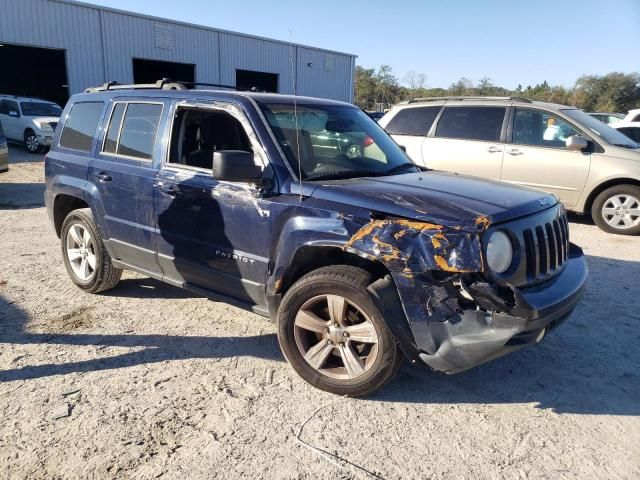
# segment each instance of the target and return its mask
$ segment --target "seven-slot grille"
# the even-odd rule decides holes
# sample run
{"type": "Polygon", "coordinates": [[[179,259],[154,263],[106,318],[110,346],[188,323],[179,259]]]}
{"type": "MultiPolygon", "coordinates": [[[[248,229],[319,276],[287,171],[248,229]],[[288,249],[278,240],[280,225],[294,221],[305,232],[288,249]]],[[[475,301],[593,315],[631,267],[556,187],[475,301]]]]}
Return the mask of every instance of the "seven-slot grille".
{"type": "Polygon", "coordinates": [[[523,230],[525,260],[526,262],[526,274],[529,281],[541,279],[552,275],[562,268],[567,259],[569,248],[569,235],[567,218],[566,213],[562,212],[563,213],[551,221],[535,227],[523,230]]]}

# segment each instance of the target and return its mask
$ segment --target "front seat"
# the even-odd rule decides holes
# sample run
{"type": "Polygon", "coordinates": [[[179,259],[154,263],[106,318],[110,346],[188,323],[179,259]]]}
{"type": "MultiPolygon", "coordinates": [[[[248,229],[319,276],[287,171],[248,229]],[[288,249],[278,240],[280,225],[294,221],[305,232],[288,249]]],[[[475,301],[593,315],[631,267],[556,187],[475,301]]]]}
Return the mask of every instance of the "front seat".
{"type": "Polygon", "coordinates": [[[226,114],[212,114],[205,119],[200,126],[200,150],[199,150],[188,155],[187,164],[193,166],[202,168],[211,169],[212,167],[213,152],[221,150],[245,150],[249,151],[247,146],[244,144],[249,142],[241,140],[234,118],[226,114]]]}

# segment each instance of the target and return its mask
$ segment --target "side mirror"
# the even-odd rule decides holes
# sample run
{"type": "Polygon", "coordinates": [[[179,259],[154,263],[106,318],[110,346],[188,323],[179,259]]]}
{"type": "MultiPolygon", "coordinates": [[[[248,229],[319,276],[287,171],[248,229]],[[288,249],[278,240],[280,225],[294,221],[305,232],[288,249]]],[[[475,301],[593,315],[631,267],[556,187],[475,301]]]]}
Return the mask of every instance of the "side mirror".
{"type": "Polygon", "coordinates": [[[584,138],[576,135],[572,135],[566,139],[566,147],[571,150],[581,151],[588,147],[588,141],[584,138]]]}
{"type": "Polygon", "coordinates": [[[18,112],[16,111],[9,111],[9,116],[14,117],[18,117],[20,116],[18,112]]]}
{"type": "Polygon", "coordinates": [[[212,171],[213,177],[218,180],[251,183],[255,184],[259,182],[262,176],[262,168],[255,164],[253,153],[244,151],[232,150],[222,150],[214,152],[213,156],[212,171]]]}

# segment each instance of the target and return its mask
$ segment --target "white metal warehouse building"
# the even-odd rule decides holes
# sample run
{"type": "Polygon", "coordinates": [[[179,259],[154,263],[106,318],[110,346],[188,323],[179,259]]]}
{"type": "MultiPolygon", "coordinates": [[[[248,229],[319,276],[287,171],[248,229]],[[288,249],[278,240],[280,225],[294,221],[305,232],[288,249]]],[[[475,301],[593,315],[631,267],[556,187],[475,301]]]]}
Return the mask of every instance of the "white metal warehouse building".
{"type": "Polygon", "coordinates": [[[41,97],[64,103],[70,95],[109,81],[124,83],[146,83],[165,77],[177,80],[230,85],[240,89],[255,89],[293,94],[294,79],[297,94],[341,100],[351,102],[353,98],[354,55],[233,32],[159,18],[67,0],[0,0],[0,93],[41,97]]]}

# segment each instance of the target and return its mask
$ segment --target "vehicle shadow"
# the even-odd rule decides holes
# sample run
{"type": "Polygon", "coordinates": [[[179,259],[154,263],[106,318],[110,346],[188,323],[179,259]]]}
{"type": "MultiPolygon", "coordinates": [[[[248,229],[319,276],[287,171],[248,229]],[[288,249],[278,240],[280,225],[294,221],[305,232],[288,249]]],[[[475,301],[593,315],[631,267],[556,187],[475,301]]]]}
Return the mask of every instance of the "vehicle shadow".
{"type": "Polygon", "coordinates": [[[245,356],[250,356],[272,360],[282,360],[274,334],[239,337],[219,337],[153,334],[147,335],[139,335],[127,333],[111,335],[84,333],[32,333],[25,330],[29,320],[27,313],[0,295],[0,343],[19,345],[61,345],[135,348],[140,346],[145,348],[117,355],[66,363],[51,363],[0,370],[0,382],[26,380],[74,373],[117,369],[166,361],[192,359],[220,359],[245,356]]]}
{"type": "Polygon", "coordinates": [[[39,208],[44,206],[44,201],[45,183],[6,183],[0,182],[0,210],[11,210],[20,209],[39,208]]]}
{"type": "Polygon", "coordinates": [[[371,398],[379,401],[398,402],[462,404],[480,403],[485,404],[533,403],[542,409],[550,409],[559,413],[629,415],[640,416],[640,300],[637,283],[640,273],[640,263],[593,256],[588,256],[590,279],[585,295],[573,315],[538,346],[520,351],[465,372],[450,376],[407,364],[389,385],[371,398]]]}
{"type": "Polygon", "coordinates": [[[147,277],[139,278],[122,279],[115,288],[102,293],[101,296],[112,297],[139,298],[166,298],[177,299],[204,298],[202,296],[181,288],[176,287],[155,279],[147,277]]]}

